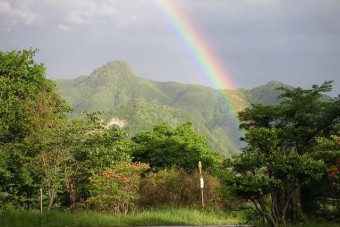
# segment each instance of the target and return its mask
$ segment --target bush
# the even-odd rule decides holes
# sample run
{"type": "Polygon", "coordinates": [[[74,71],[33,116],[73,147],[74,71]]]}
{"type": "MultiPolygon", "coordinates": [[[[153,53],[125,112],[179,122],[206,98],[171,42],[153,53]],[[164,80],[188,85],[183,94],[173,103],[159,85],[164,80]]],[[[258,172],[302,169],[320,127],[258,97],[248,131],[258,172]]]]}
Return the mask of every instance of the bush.
{"type": "MultiPolygon", "coordinates": [[[[141,186],[139,192],[140,197],[139,204],[142,207],[197,207],[201,205],[200,178],[198,173],[189,174],[180,168],[180,170],[174,168],[162,170],[156,173],[150,173],[143,178],[141,182],[141,186]]],[[[204,193],[204,199],[207,206],[215,204],[220,202],[219,193],[218,195],[217,189],[219,185],[219,181],[215,178],[207,174],[204,177],[205,184],[204,193]]]]}
{"type": "Polygon", "coordinates": [[[87,205],[88,205],[93,209],[100,212],[106,212],[111,213],[117,215],[126,214],[136,208],[135,204],[139,197],[138,192],[139,187],[140,183],[140,174],[148,168],[148,164],[140,163],[134,164],[130,162],[122,162],[114,168],[115,169],[103,171],[103,173],[99,175],[95,175],[90,178],[90,197],[87,201],[87,205]]]}

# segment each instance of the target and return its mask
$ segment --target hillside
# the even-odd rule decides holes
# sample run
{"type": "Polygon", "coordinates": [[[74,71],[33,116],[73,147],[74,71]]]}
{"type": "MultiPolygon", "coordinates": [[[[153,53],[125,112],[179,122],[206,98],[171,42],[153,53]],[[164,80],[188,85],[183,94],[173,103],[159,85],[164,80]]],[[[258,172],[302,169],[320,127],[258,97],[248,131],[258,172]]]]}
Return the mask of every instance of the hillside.
{"type": "MultiPolygon", "coordinates": [[[[218,90],[198,85],[190,85],[173,82],[160,82],[148,80],[135,76],[130,67],[127,63],[120,61],[112,61],[96,69],[88,76],[83,76],[69,80],[57,80],[58,88],[61,95],[70,103],[74,110],[70,117],[75,117],[80,115],[84,111],[103,111],[106,121],[113,119],[124,123],[125,130],[132,134],[144,130],[149,130],[154,125],[164,121],[168,122],[174,125],[178,125],[189,120],[193,120],[196,130],[207,137],[210,147],[214,150],[226,156],[237,154],[241,145],[239,139],[239,133],[236,125],[235,126],[231,110],[227,108],[220,96],[218,90]]],[[[252,103],[274,104],[278,92],[275,88],[285,85],[277,81],[273,81],[265,85],[249,90],[240,89],[233,91],[227,91],[229,96],[236,105],[237,111],[241,110],[252,103]]]]}

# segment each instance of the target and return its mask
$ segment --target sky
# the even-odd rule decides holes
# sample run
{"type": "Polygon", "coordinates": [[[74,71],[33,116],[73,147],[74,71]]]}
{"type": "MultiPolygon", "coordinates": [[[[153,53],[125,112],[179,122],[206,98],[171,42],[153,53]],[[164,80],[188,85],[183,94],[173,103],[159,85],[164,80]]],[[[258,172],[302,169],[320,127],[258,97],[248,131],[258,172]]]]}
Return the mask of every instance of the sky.
{"type": "MultiPolygon", "coordinates": [[[[157,0],[0,0],[0,50],[39,48],[36,60],[45,64],[47,77],[52,79],[65,78],[74,78],[81,75],[88,75],[95,69],[111,60],[122,60],[127,62],[137,76],[157,81],[174,81],[191,84],[200,84],[211,87],[217,87],[198,66],[188,48],[176,33],[171,23],[157,5],[157,0]]],[[[170,0],[182,13],[195,30],[198,37],[210,50],[226,72],[226,76],[232,83],[225,85],[228,89],[244,88],[249,89],[266,83],[272,80],[277,80],[296,87],[310,88],[314,84],[318,84],[334,79],[332,96],[340,94],[340,0],[170,0]]]]}

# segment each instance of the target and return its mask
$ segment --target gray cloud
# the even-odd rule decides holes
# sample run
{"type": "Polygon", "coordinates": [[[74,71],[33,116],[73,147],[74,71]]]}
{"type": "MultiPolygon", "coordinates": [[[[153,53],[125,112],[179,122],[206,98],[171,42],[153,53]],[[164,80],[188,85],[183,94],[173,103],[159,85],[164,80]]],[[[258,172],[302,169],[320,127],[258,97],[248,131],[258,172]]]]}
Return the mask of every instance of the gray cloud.
{"type": "Polygon", "coordinates": [[[0,1],[0,15],[2,19],[2,25],[6,25],[7,27],[8,28],[19,23],[23,23],[25,25],[34,25],[43,23],[44,19],[44,17],[38,12],[32,10],[25,4],[17,4],[17,1],[10,2],[8,1],[0,1]]]}
{"type": "MultiPolygon", "coordinates": [[[[38,59],[46,63],[48,75],[53,78],[74,77],[83,74],[88,74],[95,68],[111,60],[119,59],[129,62],[137,75],[160,81],[174,80],[180,82],[204,84],[210,86],[207,76],[203,74],[194,62],[191,56],[175,36],[164,16],[157,8],[153,0],[57,0],[0,0],[0,49],[5,50],[13,48],[40,48],[38,59]]],[[[295,86],[310,87],[311,84],[321,83],[326,80],[336,80],[333,94],[338,94],[340,90],[339,70],[340,48],[340,5],[338,0],[302,0],[298,1],[286,0],[230,0],[226,1],[216,0],[170,0],[171,4],[176,4],[187,17],[202,36],[201,38],[209,45],[230,72],[236,85],[248,88],[265,83],[272,79],[280,80],[295,86]]]]}

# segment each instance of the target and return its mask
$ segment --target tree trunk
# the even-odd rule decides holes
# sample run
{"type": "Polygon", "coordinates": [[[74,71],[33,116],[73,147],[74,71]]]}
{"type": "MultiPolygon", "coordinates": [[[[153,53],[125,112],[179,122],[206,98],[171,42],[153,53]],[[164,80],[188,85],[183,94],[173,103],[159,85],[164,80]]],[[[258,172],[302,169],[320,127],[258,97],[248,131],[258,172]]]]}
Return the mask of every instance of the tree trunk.
{"type": "Polygon", "coordinates": [[[68,182],[67,185],[67,190],[69,194],[70,203],[70,207],[71,213],[74,213],[76,208],[76,191],[73,183],[72,182],[68,182]]]}
{"type": "Polygon", "coordinates": [[[299,188],[296,184],[290,183],[285,183],[282,188],[282,189],[277,191],[273,196],[275,196],[275,201],[277,202],[275,212],[281,223],[285,224],[286,222],[295,223],[300,221],[301,220],[302,212],[300,201],[300,192],[299,188]]]}
{"type": "Polygon", "coordinates": [[[31,210],[32,200],[32,195],[31,190],[30,190],[26,192],[26,199],[25,203],[27,211],[30,211],[31,210]]]}
{"type": "Polygon", "coordinates": [[[300,221],[301,219],[302,213],[300,197],[300,191],[298,187],[292,194],[288,203],[287,209],[286,209],[285,213],[287,218],[285,219],[294,223],[300,221]]]}
{"type": "Polygon", "coordinates": [[[48,208],[47,208],[49,211],[52,206],[54,201],[55,192],[54,188],[49,188],[48,191],[48,195],[49,199],[48,208]]]}
{"type": "Polygon", "coordinates": [[[276,217],[274,213],[271,211],[267,210],[267,205],[266,207],[265,199],[264,198],[261,198],[257,199],[251,199],[251,200],[255,206],[255,208],[263,218],[265,218],[271,227],[279,227],[279,221],[276,217]]]}

